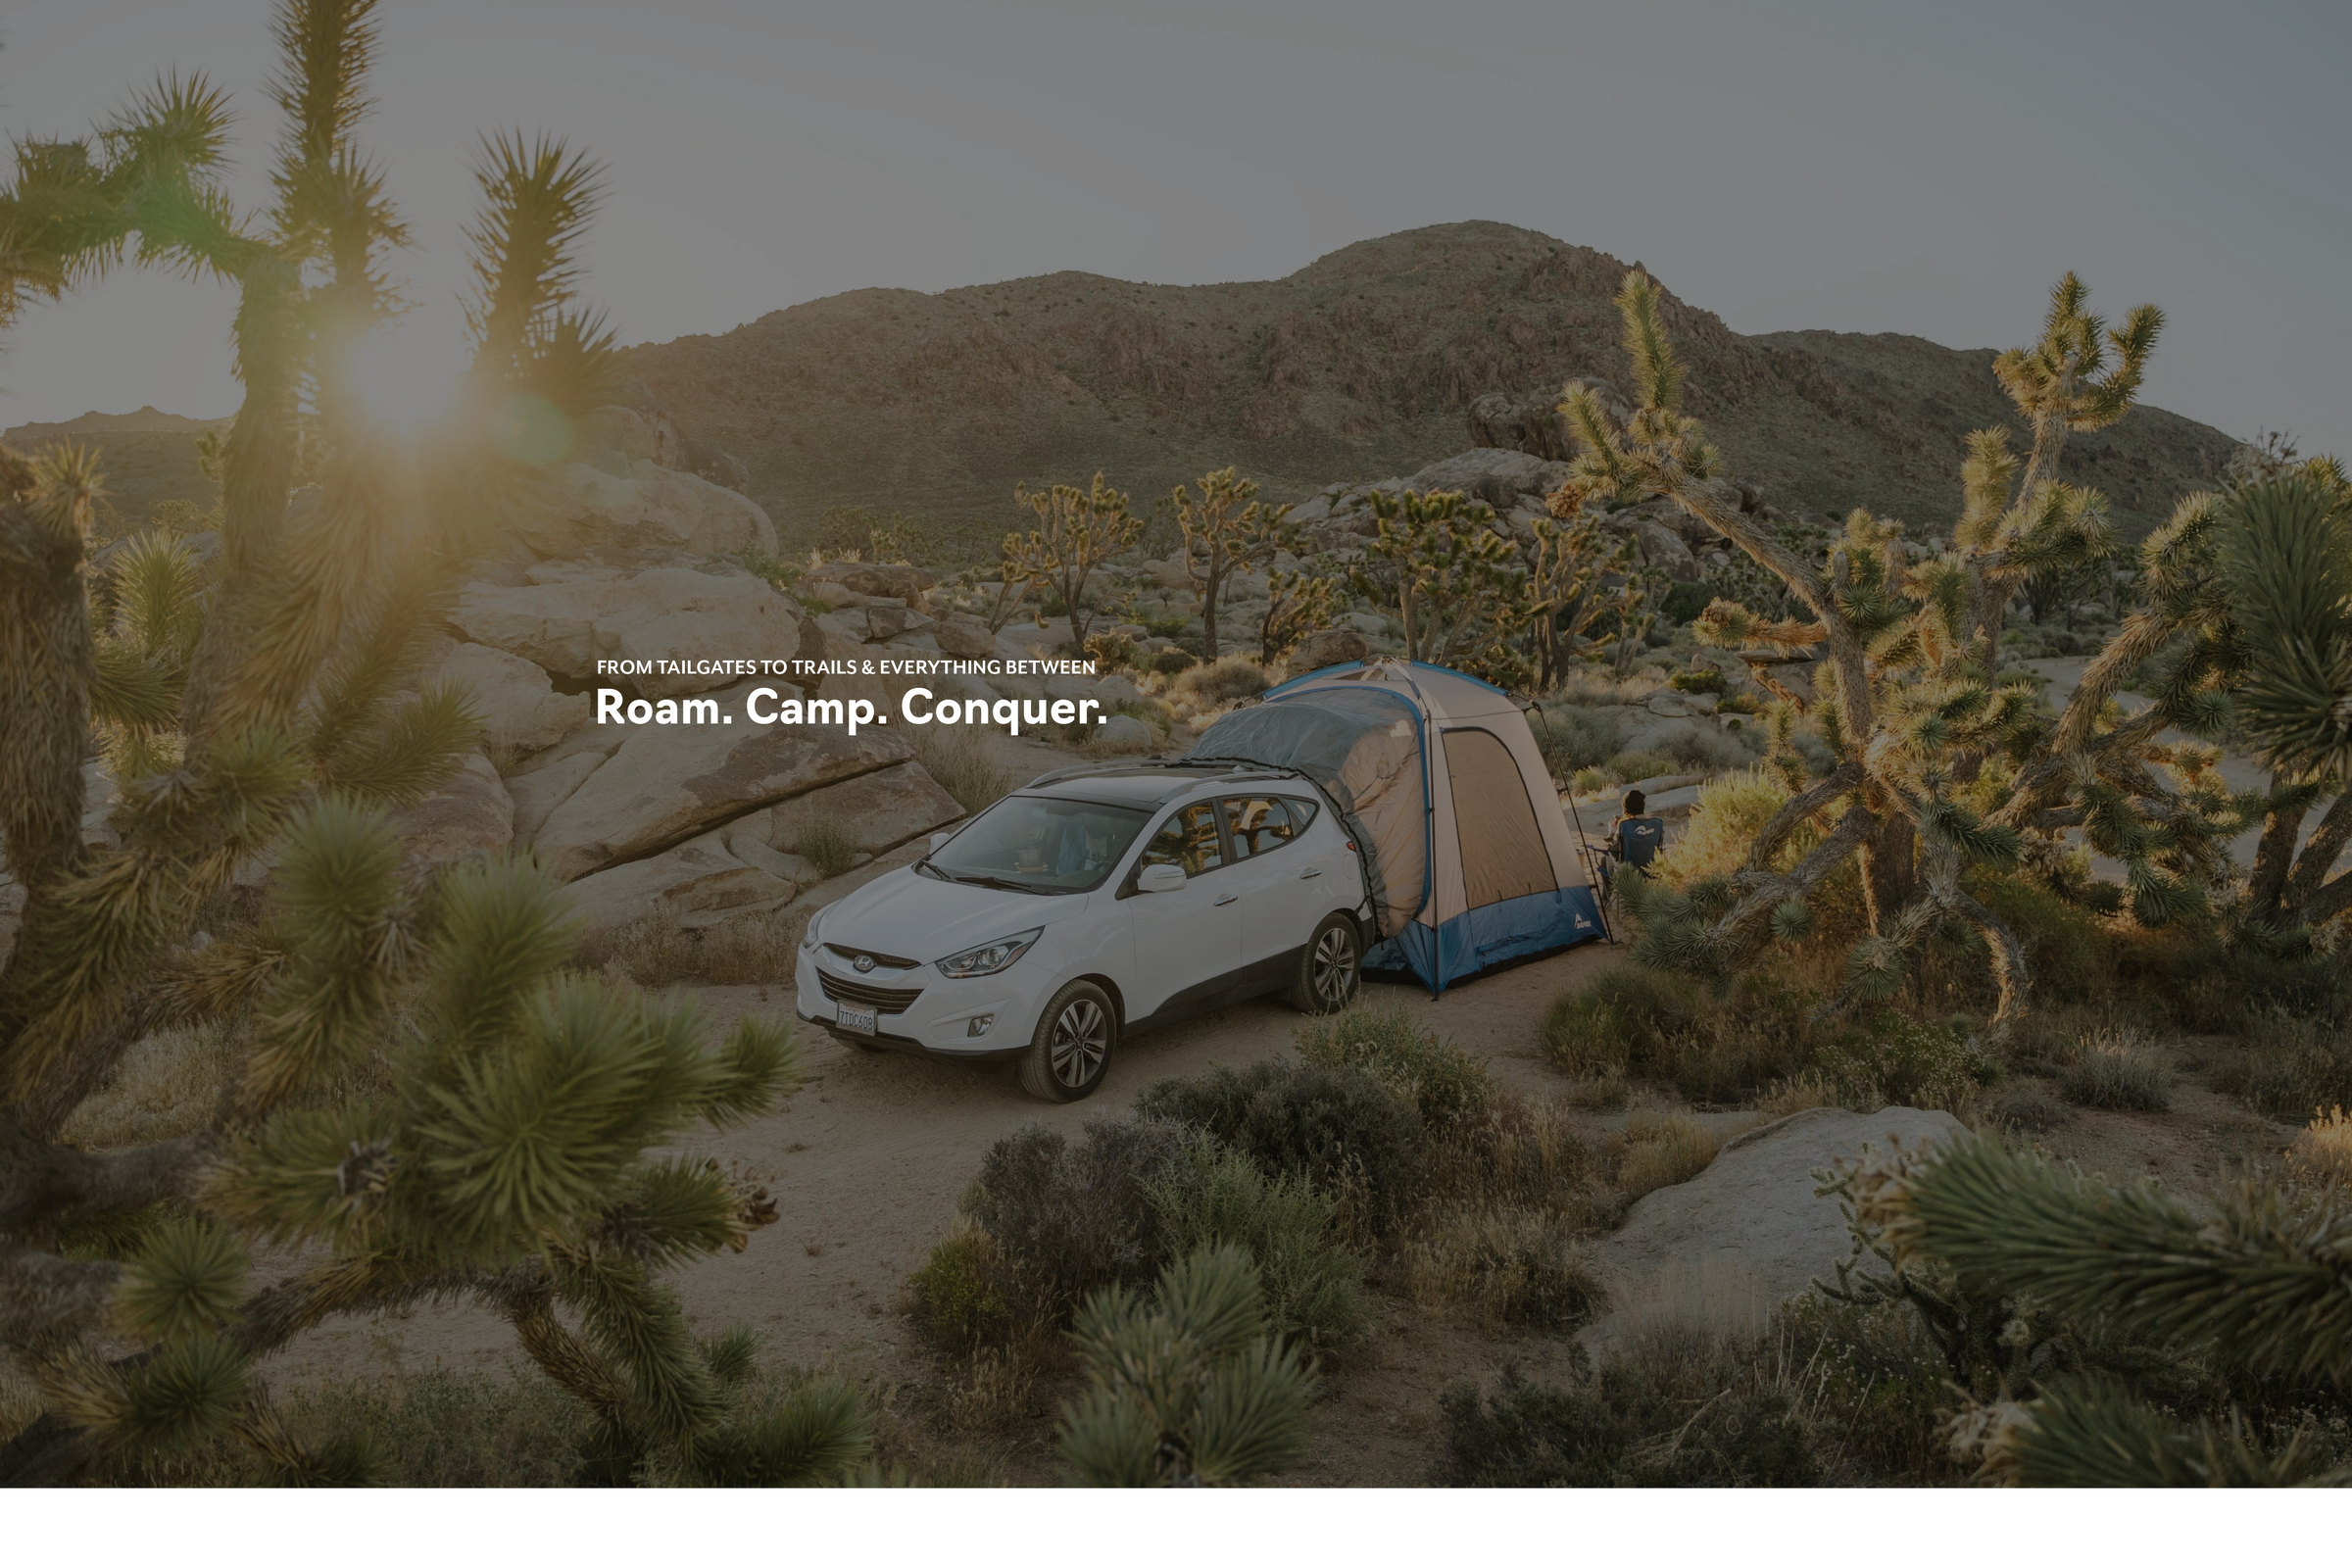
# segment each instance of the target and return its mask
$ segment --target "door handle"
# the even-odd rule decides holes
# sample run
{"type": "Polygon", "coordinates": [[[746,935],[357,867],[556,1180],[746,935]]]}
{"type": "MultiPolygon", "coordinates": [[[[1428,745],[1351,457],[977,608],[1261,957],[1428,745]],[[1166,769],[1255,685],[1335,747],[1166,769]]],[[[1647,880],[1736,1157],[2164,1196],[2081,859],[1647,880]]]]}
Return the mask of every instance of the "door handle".
{"type": "Polygon", "coordinates": [[[1304,879],[1316,877],[1322,874],[1320,867],[1310,866],[1299,873],[1300,879],[1304,879]]]}
{"type": "Polygon", "coordinates": [[[1222,906],[1237,901],[1239,895],[1230,892],[1213,901],[1212,906],[1222,906]]]}

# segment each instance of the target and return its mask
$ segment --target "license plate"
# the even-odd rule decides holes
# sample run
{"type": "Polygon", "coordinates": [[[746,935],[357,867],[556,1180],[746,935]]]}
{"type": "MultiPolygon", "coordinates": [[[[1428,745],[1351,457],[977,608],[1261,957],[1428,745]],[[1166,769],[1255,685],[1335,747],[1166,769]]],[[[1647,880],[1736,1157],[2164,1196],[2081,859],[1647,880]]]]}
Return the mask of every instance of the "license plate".
{"type": "Polygon", "coordinates": [[[838,1009],[838,1026],[848,1032],[869,1036],[875,1035],[877,1028],[877,1015],[874,1009],[840,1005],[838,1009]]]}

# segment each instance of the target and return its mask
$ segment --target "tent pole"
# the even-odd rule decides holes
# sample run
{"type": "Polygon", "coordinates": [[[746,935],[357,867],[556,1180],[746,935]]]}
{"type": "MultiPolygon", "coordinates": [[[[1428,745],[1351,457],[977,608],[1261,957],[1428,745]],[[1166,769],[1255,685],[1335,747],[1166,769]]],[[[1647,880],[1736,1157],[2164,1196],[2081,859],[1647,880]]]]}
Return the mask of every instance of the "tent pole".
{"type": "MultiPolygon", "coordinates": [[[[1600,920],[1604,939],[1615,946],[1617,940],[1610,926],[1602,896],[1603,882],[1581,824],[1581,812],[1577,809],[1572,779],[1564,794],[1577,834],[1578,854],[1588,876],[1588,889],[1592,895],[1596,914],[1600,920]]],[[[1532,711],[1543,724],[1548,739],[1550,733],[1548,719],[1540,704],[1530,699],[1524,711],[1532,711]]]]}

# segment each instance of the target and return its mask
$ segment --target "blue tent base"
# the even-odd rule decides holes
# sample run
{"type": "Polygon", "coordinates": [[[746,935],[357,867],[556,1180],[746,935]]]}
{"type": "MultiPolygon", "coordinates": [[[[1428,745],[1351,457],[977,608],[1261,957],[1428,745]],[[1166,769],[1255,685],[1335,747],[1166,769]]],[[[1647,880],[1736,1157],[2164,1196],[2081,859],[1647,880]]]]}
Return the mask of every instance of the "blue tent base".
{"type": "Polygon", "coordinates": [[[1367,970],[1411,974],[1436,996],[1452,983],[1602,937],[1603,932],[1592,890],[1579,887],[1533,894],[1475,908],[1434,927],[1416,922],[1371,949],[1363,959],[1367,970]]]}

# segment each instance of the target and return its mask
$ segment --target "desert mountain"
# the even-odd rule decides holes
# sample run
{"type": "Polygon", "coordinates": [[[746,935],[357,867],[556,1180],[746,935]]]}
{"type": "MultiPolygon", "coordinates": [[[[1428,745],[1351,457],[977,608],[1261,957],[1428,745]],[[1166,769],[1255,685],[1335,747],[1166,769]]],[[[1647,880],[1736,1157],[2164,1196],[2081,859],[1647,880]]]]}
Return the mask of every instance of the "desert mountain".
{"type": "MultiPolygon", "coordinates": [[[[688,431],[744,461],[750,488],[791,538],[834,505],[896,509],[971,537],[1009,525],[1014,482],[1080,478],[1100,467],[1141,500],[1230,462],[1287,500],[1331,484],[1407,473],[1468,445],[1467,409],[1484,394],[1526,400],[1580,374],[1622,380],[1625,368],[1611,297],[1630,263],[1508,224],[1467,221],[1354,243],[1280,280],[1162,287],[1070,271],[943,292],[862,289],[775,312],[719,336],[694,336],[629,350],[630,368],[688,431]]],[[[1956,471],[1967,430],[2014,418],[1991,374],[1992,350],[1953,350],[1907,335],[1810,331],[1741,336],[1713,315],[1668,294],[1668,316],[1691,369],[1688,408],[1707,421],[1738,477],[1759,483],[1783,510],[1836,512],[1864,504],[1931,533],[1946,528],[1960,502],[1956,471]]],[[[2106,490],[2121,527],[2135,535],[2163,515],[2179,493],[2216,483],[2235,443],[2218,429],[2144,407],[2113,428],[2069,443],[2068,476],[2106,490]]],[[[2018,338],[2038,324],[2039,300],[2019,300],[2018,338]]]]}

